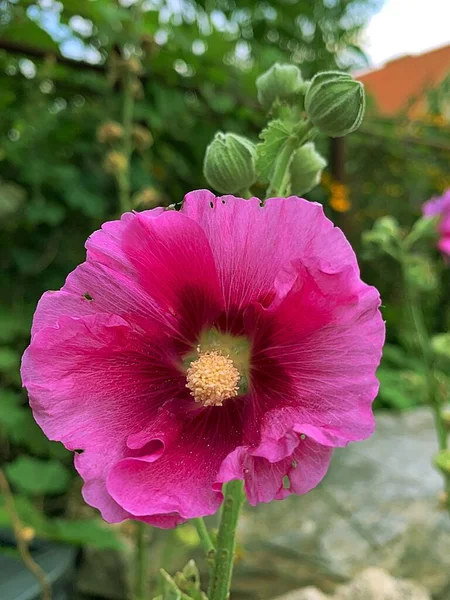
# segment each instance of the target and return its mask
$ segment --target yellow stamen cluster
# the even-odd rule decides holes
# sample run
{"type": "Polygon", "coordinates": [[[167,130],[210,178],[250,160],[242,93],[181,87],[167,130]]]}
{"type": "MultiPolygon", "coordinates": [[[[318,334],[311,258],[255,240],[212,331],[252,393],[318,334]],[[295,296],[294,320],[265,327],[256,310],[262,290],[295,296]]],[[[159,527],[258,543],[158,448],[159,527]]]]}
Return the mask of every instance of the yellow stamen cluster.
{"type": "Polygon", "coordinates": [[[191,363],[187,371],[186,377],[187,381],[186,386],[190,391],[195,400],[205,406],[222,406],[224,400],[238,395],[238,385],[240,378],[240,374],[234,365],[233,361],[228,357],[216,351],[211,351],[203,353],[199,352],[199,358],[191,363]]]}

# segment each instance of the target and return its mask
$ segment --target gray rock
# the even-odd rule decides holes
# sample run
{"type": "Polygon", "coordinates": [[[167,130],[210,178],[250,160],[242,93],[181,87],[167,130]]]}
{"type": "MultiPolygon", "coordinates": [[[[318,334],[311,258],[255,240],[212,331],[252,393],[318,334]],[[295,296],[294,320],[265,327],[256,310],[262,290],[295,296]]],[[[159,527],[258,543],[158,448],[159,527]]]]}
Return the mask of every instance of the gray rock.
{"type": "MultiPolygon", "coordinates": [[[[414,579],[431,592],[435,600],[450,600],[450,519],[448,513],[439,509],[437,498],[442,488],[441,476],[432,468],[431,459],[437,448],[431,413],[425,408],[401,415],[377,414],[377,431],[371,439],[336,451],[329,472],[320,486],[305,496],[292,496],[283,501],[246,508],[240,521],[238,536],[238,560],[233,581],[233,600],[266,600],[306,586],[315,586],[315,590],[304,590],[309,596],[295,596],[291,600],[330,600],[322,594],[333,594],[356,575],[368,567],[380,567],[388,570],[394,577],[414,579]]],[[[79,574],[78,588],[86,594],[116,600],[126,597],[128,587],[125,571],[131,557],[91,550],[87,552],[79,574]]],[[[200,567],[207,568],[201,550],[185,546],[174,532],[154,531],[150,554],[153,577],[161,565],[172,574],[181,568],[192,555],[200,567]]],[[[206,574],[203,570],[202,581],[206,584],[206,574]]]]}
{"type": "Polygon", "coordinates": [[[295,590],[277,598],[276,600],[432,600],[429,594],[423,586],[412,581],[394,578],[383,569],[375,568],[371,568],[363,571],[349,584],[344,586],[340,586],[334,595],[330,596],[324,595],[321,591],[314,587],[310,587],[299,590],[295,590]]]}
{"type": "Polygon", "coordinates": [[[430,412],[425,408],[400,415],[386,413],[377,415],[377,431],[371,439],[336,451],[329,472],[321,485],[306,496],[292,496],[281,502],[274,502],[246,510],[240,524],[240,541],[247,549],[243,563],[235,570],[234,587],[236,595],[263,600],[303,586],[314,585],[327,593],[333,593],[337,585],[343,583],[368,566],[384,567],[396,577],[411,578],[421,583],[439,600],[450,600],[450,519],[448,513],[440,509],[437,499],[443,485],[440,475],[432,468],[431,460],[437,449],[436,437],[430,412]]]}
{"type": "Polygon", "coordinates": [[[129,596],[130,584],[129,578],[131,557],[131,552],[127,550],[124,554],[114,550],[101,550],[92,548],[84,549],[83,558],[77,575],[76,586],[78,592],[83,595],[114,600],[123,600],[129,596]]]}

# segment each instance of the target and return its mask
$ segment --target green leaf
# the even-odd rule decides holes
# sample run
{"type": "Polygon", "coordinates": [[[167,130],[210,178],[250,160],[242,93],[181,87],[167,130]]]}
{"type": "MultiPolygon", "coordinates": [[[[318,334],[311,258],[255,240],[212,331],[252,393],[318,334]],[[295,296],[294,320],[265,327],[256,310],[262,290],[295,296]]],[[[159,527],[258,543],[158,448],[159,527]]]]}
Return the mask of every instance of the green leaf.
{"type": "Polygon", "coordinates": [[[404,369],[411,370],[419,370],[422,366],[421,360],[407,353],[404,348],[399,345],[386,343],[383,348],[383,354],[382,365],[387,367],[387,365],[399,368],[400,370],[404,369]]]}
{"type": "Polygon", "coordinates": [[[39,198],[40,199],[35,200],[28,204],[26,212],[26,216],[29,222],[34,225],[44,223],[55,226],[61,223],[64,218],[66,213],[66,208],[54,202],[39,198]]]}
{"type": "Polygon", "coordinates": [[[379,396],[382,401],[389,406],[398,410],[403,410],[411,408],[424,402],[426,393],[426,379],[424,373],[413,371],[392,369],[381,365],[377,372],[377,376],[380,382],[380,387],[379,396]]]}
{"type": "Polygon", "coordinates": [[[8,478],[14,487],[20,492],[31,495],[45,495],[43,494],[55,495],[63,493],[68,487],[70,480],[70,475],[68,470],[59,462],[55,460],[51,460],[47,461],[27,456],[21,456],[11,463],[7,465],[5,469],[8,478]]]}
{"type": "Polygon", "coordinates": [[[0,430],[3,430],[9,437],[9,433],[20,427],[22,423],[23,411],[22,407],[20,405],[20,396],[12,391],[2,389],[0,392],[0,430]]]}
{"type": "Polygon", "coordinates": [[[22,400],[20,395],[9,390],[5,389],[0,391],[0,429],[13,445],[21,446],[34,454],[42,456],[50,456],[54,458],[64,458],[69,455],[68,451],[59,443],[49,441],[34,420],[30,409],[28,405],[22,405],[22,400]]]}
{"type": "Polygon", "coordinates": [[[288,122],[279,120],[275,120],[270,122],[266,128],[261,132],[260,137],[263,141],[255,146],[257,154],[256,161],[256,167],[258,179],[261,183],[266,183],[270,181],[277,157],[282,150],[292,133],[292,124],[288,122]]]}
{"type": "Polygon", "coordinates": [[[175,576],[174,580],[179,589],[189,597],[195,600],[206,600],[206,595],[201,591],[200,582],[200,575],[199,570],[194,560],[191,559],[182,570],[182,572],[178,572],[175,576]]]}
{"type": "Polygon", "coordinates": [[[14,341],[20,337],[28,337],[31,324],[31,315],[25,312],[14,311],[10,306],[0,306],[0,343],[9,343],[14,341]]]}
{"type": "Polygon", "coordinates": [[[78,546],[89,546],[101,549],[114,549],[119,550],[123,549],[123,545],[119,538],[114,530],[99,519],[95,519],[75,520],[71,521],[62,519],[54,519],[51,524],[51,528],[49,534],[53,540],[71,544],[78,546]]]}
{"type": "MultiPolygon", "coordinates": [[[[115,530],[99,519],[89,519],[81,520],[49,519],[35,507],[30,499],[21,495],[14,495],[14,504],[21,523],[34,529],[37,537],[54,541],[82,547],[87,546],[104,549],[122,550],[123,545],[115,530]]],[[[4,508],[4,498],[0,496],[0,527],[11,527],[10,513],[4,508]]]]}
{"type": "Polygon", "coordinates": [[[11,432],[11,438],[14,443],[25,448],[34,455],[57,458],[63,458],[69,454],[60,443],[51,441],[47,438],[35,421],[28,405],[25,405],[22,409],[22,416],[21,427],[11,432]]]}
{"type": "Polygon", "coordinates": [[[25,39],[28,45],[35,46],[43,50],[46,50],[54,52],[58,51],[58,46],[51,36],[36,23],[30,19],[19,15],[16,19],[11,21],[12,22],[0,29],[2,39],[22,44],[25,39]]]}
{"type": "MultiPolygon", "coordinates": [[[[48,535],[49,527],[49,523],[45,516],[35,507],[30,499],[21,495],[14,495],[14,505],[17,513],[22,524],[31,527],[36,530],[36,534],[42,537],[46,537],[48,535]]],[[[0,495],[0,527],[11,526],[10,513],[5,509],[4,497],[0,495]]]]}
{"type": "Polygon", "coordinates": [[[178,588],[176,584],[172,578],[164,569],[160,569],[160,577],[162,592],[161,597],[160,595],[161,600],[182,600],[182,592],[178,588]]]}
{"type": "Polygon", "coordinates": [[[154,600],[207,600],[206,595],[201,591],[200,584],[200,576],[198,568],[194,560],[190,560],[186,565],[181,572],[177,572],[173,579],[164,569],[160,569],[160,578],[162,593],[154,600]]]}
{"type": "Polygon", "coordinates": [[[18,369],[20,364],[20,357],[19,353],[12,349],[8,347],[0,347],[0,372],[7,373],[14,369],[18,369]]]}

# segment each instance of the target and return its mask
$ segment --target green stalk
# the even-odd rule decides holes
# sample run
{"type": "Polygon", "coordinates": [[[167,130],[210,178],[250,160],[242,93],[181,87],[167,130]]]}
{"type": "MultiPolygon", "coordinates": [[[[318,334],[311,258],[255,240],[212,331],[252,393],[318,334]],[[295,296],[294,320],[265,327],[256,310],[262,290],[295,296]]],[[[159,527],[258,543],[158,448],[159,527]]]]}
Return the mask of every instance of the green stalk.
{"type": "Polygon", "coordinates": [[[275,196],[282,197],[286,194],[289,183],[289,169],[293,156],[294,151],[298,146],[298,139],[294,136],[287,140],[283,148],[277,158],[271,182],[267,192],[267,197],[275,196]]]}
{"type": "Polygon", "coordinates": [[[126,159],[126,168],[118,175],[119,199],[121,212],[126,212],[132,209],[130,194],[130,190],[131,186],[130,181],[130,166],[132,151],[132,135],[134,104],[134,98],[131,85],[132,81],[132,73],[127,69],[124,79],[122,122],[124,131],[122,149],[122,151],[126,159]]]}
{"type": "Polygon", "coordinates": [[[208,600],[228,600],[230,590],[236,542],[236,531],[238,519],[244,497],[243,490],[243,482],[238,480],[233,480],[226,485],[225,492],[225,496],[223,505],[217,541],[213,571],[210,581],[208,592],[208,600]]]}
{"type": "Polygon", "coordinates": [[[200,540],[204,549],[208,556],[214,554],[215,548],[214,543],[213,543],[208,530],[202,517],[194,519],[194,520],[200,540]]]}
{"type": "MultiPolygon", "coordinates": [[[[446,427],[442,417],[440,403],[438,397],[438,383],[434,371],[434,362],[433,353],[423,313],[415,291],[410,284],[406,268],[406,256],[404,252],[401,252],[399,258],[401,266],[407,300],[411,312],[413,325],[418,339],[424,365],[427,384],[427,400],[433,412],[438,444],[440,451],[448,449],[448,435],[446,427]]],[[[447,506],[450,512],[450,475],[444,473],[445,490],[447,494],[447,506]]]]}
{"type": "Polygon", "coordinates": [[[136,523],[135,554],[134,567],[135,565],[135,575],[133,600],[148,600],[148,542],[146,534],[146,529],[147,527],[145,523],[138,521],[136,523]]]}
{"type": "Polygon", "coordinates": [[[266,199],[273,196],[284,197],[288,191],[290,179],[289,169],[293,158],[294,152],[304,144],[314,138],[317,132],[311,123],[308,121],[300,124],[294,131],[291,137],[288,138],[277,158],[272,178],[267,191],[266,199]]]}

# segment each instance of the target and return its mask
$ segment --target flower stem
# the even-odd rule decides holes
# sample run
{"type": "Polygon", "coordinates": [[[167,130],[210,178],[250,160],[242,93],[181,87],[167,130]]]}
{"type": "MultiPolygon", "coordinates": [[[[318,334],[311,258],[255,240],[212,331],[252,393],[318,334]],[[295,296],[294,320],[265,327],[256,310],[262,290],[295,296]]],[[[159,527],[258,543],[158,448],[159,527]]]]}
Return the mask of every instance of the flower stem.
{"type": "MultiPolygon", "coordinates": [[[[442,417],[440,404],[438,396],[438,383],[434,371],[434,364],[433,353],[423,313],[416,292],[411,286],[406,268],[406,256],[404,252],[401,252],[399,257],[401,265],[407,301],[408,302],[413,324],[418,340],[425,368],[425,372],[427,383],[427,400],[433,412],[439,450],[446,450],[448,447],[448,436],[445,424],[442,417]]],[[[447,507],[450,512],[450,474],[444,475],[445,489],[447,496],[447,507]]]]}
{"type": "Polygon", "coordinates": [[[137,521],[136,524],[135,555],[135,576],[133,600],[148,600],[148,542],[146,534],[147,525],[143,522],[137,521]]]}
{"type": "Polygon", "coordinates": [[[223,506],[217,541],[217,548],[215,554],[214,567],[208,590],[208,596],[209,600],[227,600],[229,596],[231,583],[236,540],[236,531],[238,519],[244,496],[243,491],[243,482],[238,480],[233,480],[226,485],[224,502],[223,506]]]}
{"type": "Polygon", "coordinates": [[[13,497],[7,480],[1,468],[0,470],[0,489],[4,497],[5,509],[9,516],[11,521],[18,551],[22,561],[27,569],[35,576],[41,588],[41,596],[42,600],[51,600],[52,596],[51,586],[47,579],[46,574],[43,570],[33,559],[30,553],[27,542],[23,534],[23,527],[16,510],[13,497]]]}
{"type": "Polygon", "coordinates": [[[204,549],[207,554],[214,553],[215,547],[208,530],[203,519],[201,517],[194,520],[200,540],[204,549]]]}
{"type": "Polygon", "coordinates": [[[134,98],[131,85],[132,81],[132,73],[127,68],[124,78],[123,100],[122,123],[124,132],[123,137],[122,151],[126,159],[126,167],[118,176],[117,181],[119,190],[120,212],[126,212],[132,209],[130,194],[130,176],[132,149],[132,133],[134,106],[134,98]]]}
{"type": "Polygon", "coordinates": [[[277,158],[272,178],[267,191],[266,199],[272,196],[283,197],[287,194],[290,181],[289,170],[295,151],[308,141],[315,137],[316,131],[311,122],[308,121],[300,123],[292,135],[287,140],[277,158]]]}
{"type": "Polygon", "coordinates": [[[290,137],[287,141],[277,158],[273,176],[267,192],[267,197],[275,196],[282,197],[286,194],[289,183],[289,169],[293,156],[294,151],[299,143],[295,137],[290,137]]]}

